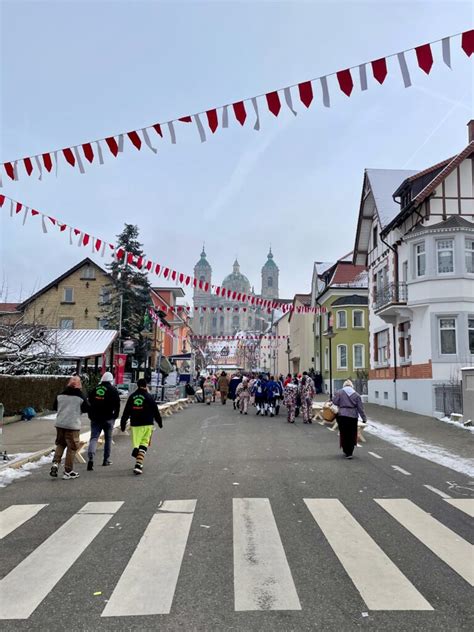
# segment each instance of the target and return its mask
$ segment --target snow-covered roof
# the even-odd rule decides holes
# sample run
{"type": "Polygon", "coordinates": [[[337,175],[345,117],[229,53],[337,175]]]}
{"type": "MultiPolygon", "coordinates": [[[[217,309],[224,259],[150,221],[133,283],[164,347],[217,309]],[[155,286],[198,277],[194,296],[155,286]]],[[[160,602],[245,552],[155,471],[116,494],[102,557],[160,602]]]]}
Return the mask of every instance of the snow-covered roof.
{"type": "Polygon", "coordinates": [[[418,170],[389,169],[365,169],[367,174],[382,228],[392,221],[400,211],[400,205],[393,200],[393,194],[404,180],[418,173],[418,170]]]}
{"type": "MultiPolygon", "coordinates": [[[[72,329],[51,329],[46,332],[46,345],[52,345],[55,349],[54,355],[60,359],[83,359],[101,355],[105,353],[115,339],[118,333],[116,330],[72,329]]],[[[42,351],[39,343],[30,347],[30,354],[34,355],[42,351]]]]}

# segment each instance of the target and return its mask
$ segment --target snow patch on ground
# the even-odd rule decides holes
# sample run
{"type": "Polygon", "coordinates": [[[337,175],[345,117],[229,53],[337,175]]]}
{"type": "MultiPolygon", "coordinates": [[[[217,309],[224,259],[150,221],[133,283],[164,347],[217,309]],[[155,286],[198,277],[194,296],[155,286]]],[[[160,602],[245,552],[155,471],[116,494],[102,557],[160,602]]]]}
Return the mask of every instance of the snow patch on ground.
{"type": "Polygon", "coordinates": [[[405,451],[425,459],[441,465],[468,476],[474,477],[474,459],[468,459],[460,457],[439,446],[434,445],[417,438],[398,428],[369,419],[366,430],[365,431],[393,444],[405,451]]]}
{"type": "Polygon", "coordinates": [[[57,417],[57,413],[53,413],[51,414],[39,417],[38,418],[38,419],[55,420],[57,417]]]}
{"type": "Polygon", "coordinates": [[[446,416],[438,419],[441,421],[445,423],[447,423],[455,427],[469,431],[469,432],[474,433],[474,426],[464,426],[462,422],[458,422],[454,421],[449,417],[446,416]]]}
{"type": "MultiPolygon", "coordinates": [[[[27,463],[21,467],[17,468],[7,467],[0,471],[0,488],[5,487],[14,481],[30,475],[31,471],[35,470],[46,464],[51,464],[51,455],[50,454],[41,457],[38,461],[27,463]]],[[[26,457],[33,453],[28,453],[22,454],[13,455],[13,459],[9,462],[12,463],[26,457]]]]}

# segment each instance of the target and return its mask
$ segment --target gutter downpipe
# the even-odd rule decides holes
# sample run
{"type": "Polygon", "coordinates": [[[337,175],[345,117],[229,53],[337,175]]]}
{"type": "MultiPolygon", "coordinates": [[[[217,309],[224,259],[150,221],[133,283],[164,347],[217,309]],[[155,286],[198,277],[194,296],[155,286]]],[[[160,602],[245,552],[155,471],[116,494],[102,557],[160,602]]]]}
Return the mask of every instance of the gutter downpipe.
{"type": "MultiPolygon", "coordinates": [[[[398,410],[397,393],[397,357],[396,334],[396,329],[395,325],[392,325],[393,338],[394,354],[394,376],[393,380],[394,388],[394,408],[398,410]]],[[[397,295],[397,299],[398,301],[399,282],[398,251],[396,247],[393,247],[385,241],[380,234],[380,238],[383,244],[384,244],[394,253],[395,277],[395,284],[397,295]]]]}

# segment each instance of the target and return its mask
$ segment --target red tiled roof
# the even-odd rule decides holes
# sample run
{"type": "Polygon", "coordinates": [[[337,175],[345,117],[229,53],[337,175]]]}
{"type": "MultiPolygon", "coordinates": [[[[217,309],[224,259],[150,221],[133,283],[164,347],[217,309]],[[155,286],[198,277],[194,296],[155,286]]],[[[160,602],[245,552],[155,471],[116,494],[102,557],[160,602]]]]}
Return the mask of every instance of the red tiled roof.
{"type": "Polygon", "coordinates": [[[10,313],[17,312],[19,304],[15,303],[0,303],[0,312],[3,313],[10,313]]]}
{"type": "Polygon", "coordinates": [[[410,182],[412,182],[423,176],[428,174],[440,168],[443,168],[453,160],[457,156],[453,156],[449,158],[435,164],[415,174],[407,179],[410,182]]]}
{"type": "Polygon", "coordinates": [[[349,263],[338,262],[334,275],[331,281],[331,284],[346,285],[350,284],[356,280],[358,276],[366,270],[366,267],[363,265],[357,265],[349,263]]]}

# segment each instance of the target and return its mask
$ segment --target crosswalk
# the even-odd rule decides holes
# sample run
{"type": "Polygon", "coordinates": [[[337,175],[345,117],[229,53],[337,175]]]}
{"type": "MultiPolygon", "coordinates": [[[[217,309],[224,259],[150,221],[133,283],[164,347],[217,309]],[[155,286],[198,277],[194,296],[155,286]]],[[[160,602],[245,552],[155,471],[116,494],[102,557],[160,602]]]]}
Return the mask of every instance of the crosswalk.
{"type": "MultiPolygon", "coordinates": [[[[101,613],[101,617],[130,617],[146,615],[165,615],[171,613],[180,582],[180,574],[191,531],[199,532],[193,522],[198,503],[197,499],[165,500],[152,516],[129,559],[123,560],[124,568],[101,613]]],[[[369,610],[388,611],[433,611],[433,606],[423,594],[422,587],[414,585],[377,543],[377,533],[369,534],[338,498],[305,498],[306,518],[319,529],[313,540],[317,548],[321,532],[337,560],[338,572],[351,581],[369,610]]],[[[267,611],[299,611],[303,609],[295,579],[295,569],[291,568],[285,550],[286,539],[281,536],[270,500],[266,498],[233,498],[231,503],[233,556],[229,563],[233,568],[234,610],[238,612],[267,611]]],[[[24,620],[30,617],[124,505],[122,501],[87,503],[0,580],[0,620],[24,620]]],[[[446,526],[408,499],[374,499],[375,503],[396,523],[400,525],[467,584],[474,585],[474,553],[472,545],[446,526]]],[[[34,522],[39,513],[48,512],[48,504],[13,505],[0,512],[0,532],[1,546],[8,547],[9,536],[24,525],[34,528],[34,522]]],[[[447,503],[455,510],[472,517],[474,513],[474,499],[440,499],[439,503],[447,503]]]]}

